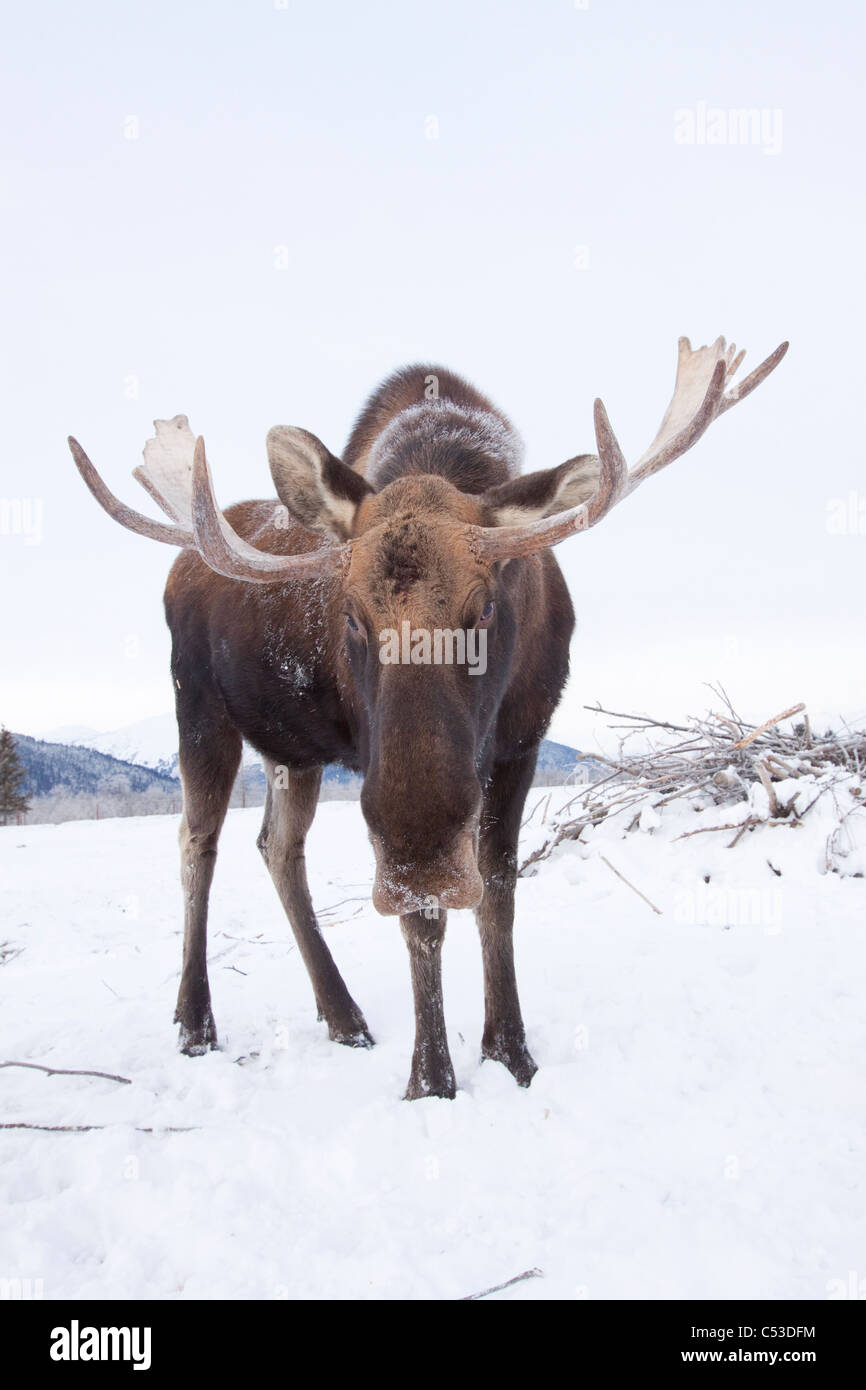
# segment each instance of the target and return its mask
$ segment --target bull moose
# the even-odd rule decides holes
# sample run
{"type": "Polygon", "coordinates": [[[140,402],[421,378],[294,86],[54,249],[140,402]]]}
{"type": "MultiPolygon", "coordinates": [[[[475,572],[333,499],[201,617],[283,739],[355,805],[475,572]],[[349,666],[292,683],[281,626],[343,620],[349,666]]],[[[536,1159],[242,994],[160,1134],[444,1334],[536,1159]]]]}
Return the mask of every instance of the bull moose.
{"type": "Polygon", "coordinates": [[[650,448],[629,471],[600,399],[593,408],[597,451],[521,476],[522,441],[505,415],[464,379],[437,365],[408,366],[386,379],[363,406],[341,460],[304,428],[274,427],[267,436],[268,460],[279,501],[247,501],[219,510],[202,439],[194,439],[185,416],[158,422],[135,475],[170,519],[158,522],[125,506],[110,492],[75,439],[69,441],[76,464],[96,500],[115,520],[136,533],[182,548],[166,582],[165,609],[171,636],[183,801],[180,841],[185,920],[182,972],[175,1016],[184,1053],[197,1055],[217,1044],[207,971],[205,924],[218,840],[246,739],[263,757],[269,784],[258,844],[290,922],[332,1041],[365,1048],[374,1042],[320,932],[307,884],[303,846],[316,809],[323,766],[334,762],[363,775],[361,806],[375,854],[374,906],[380,913],[399,916],[410,959],[417,1029],[406,1098],[455,1096],[441,990],[441,953],[448,909],[474,908],[480,932],[486,1001],[481,1057],[500,1061],[524,1087],[538,1068],[527,1047],[516,983],[512,938],[518,830],[539,747],[566,681],[574,616],[568,590],[550,548],[597,523],[625,496],[692,446],[715,419],[755,389],[784,357],[786,342],[739,384],[729,384],[744,355],[721,339],[696,351],[682,338],[673,397],[650,448]],[[383,661],[379,636],[407,624],[415,632],[483,632],[487,649],[484,670],[456,661],[383,661]]]}

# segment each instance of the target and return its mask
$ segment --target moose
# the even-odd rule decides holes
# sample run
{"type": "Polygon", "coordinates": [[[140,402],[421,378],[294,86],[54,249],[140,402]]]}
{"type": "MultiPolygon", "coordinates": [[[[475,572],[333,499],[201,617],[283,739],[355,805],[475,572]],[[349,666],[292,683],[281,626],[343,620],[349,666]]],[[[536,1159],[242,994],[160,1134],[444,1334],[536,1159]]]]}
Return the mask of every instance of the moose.
{"type": "Polygon", "coordinates": [[[222,511],[217,505],[203,439],[195,439],[184,416],[159,422],[134,475],[169,518],[165,523],[130,509],[111,493],[76,440],[68,440],[75,462],[93,496],[114,520],[134,532],[181,549],[165,587],[183,790],[180,848],[184,909],[183,962],[175,1017],[182,1052],[196,1056],[217,1045],[207,972],[206,919],[218,841],[246,739],[263,757],[268,783],[259,847],[295,934],[330,1040],[358,1048],[374,1042],[319,929],[307,882],[304,851],[325,765],[336,763],[363,775],[361,806],[375,856],[374,906],[381,914],[398,916],[409,954],[415,1011],[415,1039],[406,1098],[454,1097],[456,1089],[443,1009],[441,955],[449,909],[474,909],[482,943],[485,1012],[481,1056],[501,1062],[524,1087],[538,1070],[527,1046],[512,954],[518,830],[538,751],[567,678],[575,614],[552,547],[595,525],[640,484],[692,447],[715,419],[751,393],[784,358],[785,342],[738,384],[730,383],[744,355],[723,339],[695,350],[681,337],[674,393],[655,438],[629,469],[600,399],[593,408],[597,451],[523,476],[521,440],[507,417],[467,381],[438,365],[409,365],[386,379],[362,407],[341,459],[306,429],[277,426],[267,435],[267,454],[278,501],[243,501],[222,511]],[[487,642],[484,672],[457,662],[383,662],[378,638],[408,622],[415,632],[478,632],[487,642]]]}

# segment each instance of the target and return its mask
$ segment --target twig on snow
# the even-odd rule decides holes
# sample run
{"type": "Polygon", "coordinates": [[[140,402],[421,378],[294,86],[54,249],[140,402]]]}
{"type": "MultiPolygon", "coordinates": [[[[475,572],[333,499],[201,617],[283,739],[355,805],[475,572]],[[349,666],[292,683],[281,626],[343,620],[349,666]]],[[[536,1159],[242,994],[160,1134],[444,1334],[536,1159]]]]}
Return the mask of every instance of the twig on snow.
{"type": "Polygon", "coordinates": [[[663,915],[662,910],[657,907],[652,901],[623,875],[604,855],[598,856],[616,876],[628,886],[658,915],[663,915]]]}
{"type": "MultiPolygon", "coordinates": [[[[685,832],[675,837],[675,841],[680,840],[701,834],[730,830],[742,830],[745,822],[738,822],[736,823],[727,823],[715,826],[705,826],[696,828],[685,832]]],[[[754,818],[747,818],[746,824],[752,823],[754,818]]]]}
{"type": "MultiPolygon", "coordinates": [[[[117,1125],[45,1125],[27,1122],[1,1122],[0,1126],[1,1130],[30,1130],[71,1133],[90,1132],[122,1127],[117,1125]]],[[[135,1132],[154,1134],[191,1132],[201,1128],[197,1126],[185,1127],[141,1127],[135,1126],[135,1132]]]]}
{"type": "Polygon", "coordinates": [[[29,1062],[9,1061],[0,1062],[0,1068],[15,1067],[39,1070],[48,1075],[69,1075],[88,1076],[111,1080],[123,1084],[132,1084],[131,1079],[119,1075],[93,1070],[59,1069],[29,1062]]]}
{"type": "Polygon", "coordinates": [[[473,1294],[461,1297],[460,1301],[475,1301],[523,1281],[538,1277],[543,1277],[543,1271],[536,1266],[502,1283],[473,1294]]]}

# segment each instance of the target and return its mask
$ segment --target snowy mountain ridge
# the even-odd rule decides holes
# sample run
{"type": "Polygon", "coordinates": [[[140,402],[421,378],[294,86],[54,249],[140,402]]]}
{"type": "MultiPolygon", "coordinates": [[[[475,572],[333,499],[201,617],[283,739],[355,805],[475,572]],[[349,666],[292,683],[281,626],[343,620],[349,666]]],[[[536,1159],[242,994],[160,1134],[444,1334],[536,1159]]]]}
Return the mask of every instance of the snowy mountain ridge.
{"type": "MultiPolygon", "coordinates": [[[[177,727],[174,713],[165,713],[140,720],[112,731],[100,732],[78,726],[69,726],[49,732],[43,736],[46,741],[57,741],[90,748],[120,760],[150,768],[169,777],[178,777],[177,727]]],[[[538,766],[539,776],[543,778],[556,772],[559,781],[566,781],[581,757],[579,750],[545,738],[542,742],[538,766]]],[[[245,769],[263,773],[261,756],[245,743],[243,756],[245,769]]],[[[591,759],[584,759],[583,764],[591,778],[601,774],[602,768],[591,759]]]]}

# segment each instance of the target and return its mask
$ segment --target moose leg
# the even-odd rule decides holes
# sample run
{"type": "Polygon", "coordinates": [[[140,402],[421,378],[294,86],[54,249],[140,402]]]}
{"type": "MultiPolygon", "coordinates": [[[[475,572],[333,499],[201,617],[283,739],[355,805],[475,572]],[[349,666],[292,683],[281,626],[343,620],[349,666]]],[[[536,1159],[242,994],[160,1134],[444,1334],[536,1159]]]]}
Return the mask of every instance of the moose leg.
{"type": "Polygon", "coordinates": [[[411,1100],[431,1096],[452,1099],[456,1096],[456,1083],[448,1046],[444,1015],[441,976],[441,954],[447,915],[444,910],[438,910],[438,915],[429,917],[422,911],[400,916],[401,929],[409,950],[416,1023],[416,1030],[410,1077],[405,1098],[411,1100]]]}
{"type": "Polygon", "coordinates": [[[265,760],[268,781],[264,819],[257,843],[292,927],[298,946],[311,980],[319,1016],[327,1022],[330,1039],[350,1046],[367,1047],[374,1045],[363,1014],[349,993],[320,930],[310,896],[306,873],[304,848],[305,840],[316,810],[321,779],[321,767],[299,772],[283,768],[277,777],[274,763],[265,760]]]}
{"type": "Polygon", "coordinates": [[[198,1056],[217,1045],[217,1035],[211,1005],[206,956],[208,899],[216,861],[217,845],[241,757],[242,743],[240,734],[218,713],[209,718],[197,710],[187,724],[179,709],[180,745],[179,761],[183,791],[183,812],[180,829],[181,879],[184,896],[184,939],[182,972],[174,1021],[180,1024],[179,1046],[185,1055],[198,1056]]]}
{"type": "Polygon", "coordinates": [[[485,1022],[482,1043],[482,1057],[504,1064],[521,1086],[529,1086],[537,1067],[527,1048],[517,989],[513,950],[514,897],[517,871],[517,842],[524,803],[534,771],[538,749],[534,748],[521,758],[495,767],[486,789],[481,818],[479,846],[479,867],[484,884],[484,895],[476,913],[482,948],[485,1000],[485,1022]]]}

